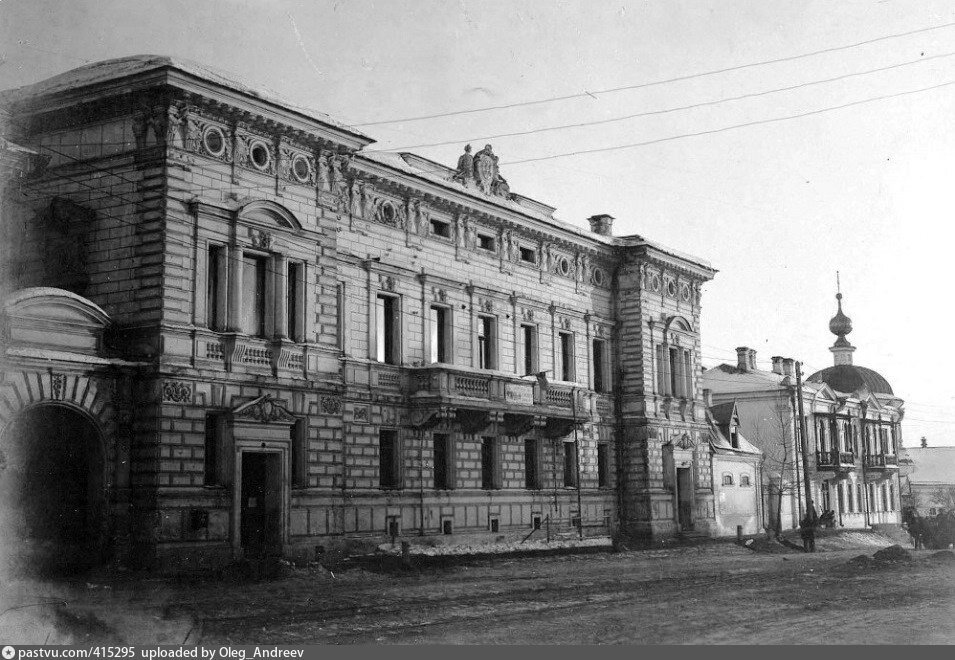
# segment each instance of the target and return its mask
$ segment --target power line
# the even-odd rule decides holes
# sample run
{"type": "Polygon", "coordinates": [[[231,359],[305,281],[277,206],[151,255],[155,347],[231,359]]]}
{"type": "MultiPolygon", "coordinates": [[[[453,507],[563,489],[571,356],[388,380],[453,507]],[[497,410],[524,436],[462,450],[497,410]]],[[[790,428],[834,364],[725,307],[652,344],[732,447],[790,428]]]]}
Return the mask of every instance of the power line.
{"type": "Polygon", "coordinates": [[[353,125],[357,128],[384,124],[415,121],[521,107],[574,99],[592,97],[598,94],[607,94],[656,86],[768,65],[792,61],[823,54],[846,50],[883,41],[890,40],[955,26],[955,21],[949,23],[927,27],[900,33],[890,34],[850,44],[832,47],[784,57],[765,60],[665,79],[610,88],[526,101],[431,114],[361,123],[353,125]]]}
{"type": "Polygon", "coordinates": [[[955,80],[927,87],[868,98],[797,114],[752,121],[698,132],[680,134],[641,142],[568,152],[504,162],[503,165],[511,165],[551,160],[559,158],[627,149],[653,145],[693,137],[697,137],[716,134],[744,128],[775,123],[812,116],[847,108],[890,99],[934,90],[950,86],[955,84],[955,80]]]}
{"type": "Polygon", "coordinates": [[[428,148],[493,139],[515,137],[562,130],[615,123],[643,117],[661,115],[686,110],[713,106],[725,103],[763,96],[780,92],[791,91],[808,87],[896,69],[937,59],[952,57],[955,52],[949,52],[859,72],[850,73],[824,79],[809,81],[793,85],[685,105],[590,121],[537,128],[528,130],[435,142],[378,150],[366,150],[365,153],[386,152],[398,152],[407,150],[428,148]]]}

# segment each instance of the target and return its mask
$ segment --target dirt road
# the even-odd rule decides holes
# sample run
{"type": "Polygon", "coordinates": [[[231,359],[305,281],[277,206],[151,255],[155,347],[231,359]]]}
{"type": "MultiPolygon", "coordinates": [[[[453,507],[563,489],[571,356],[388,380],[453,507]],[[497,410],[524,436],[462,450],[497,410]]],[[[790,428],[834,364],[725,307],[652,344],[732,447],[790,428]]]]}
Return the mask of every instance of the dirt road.
{"type": "MultiPolygon", "coordinates": [[[[321,569],[297,570],[283,580],[243,584],[147,582],[120,584],[85,599],[85,608],[95,607],[101,624],[98,637],[137,639],[107,618],[116,610],[149,612],[172,631],[174,621],[181,624],[174,636],[185,630],[190,642],[219,643],[385,643],[766,643],[955,643],[955,563],[920,552],[911,563],[859,566],[848,562],[860,549],[814,554],[757,554],[729,543],[702,547],[612,554],[500,560],[397,574],[352,570],[332,576],[321,569]]],[[[77,610],[76,619],[89,616],[77,610]]]]}

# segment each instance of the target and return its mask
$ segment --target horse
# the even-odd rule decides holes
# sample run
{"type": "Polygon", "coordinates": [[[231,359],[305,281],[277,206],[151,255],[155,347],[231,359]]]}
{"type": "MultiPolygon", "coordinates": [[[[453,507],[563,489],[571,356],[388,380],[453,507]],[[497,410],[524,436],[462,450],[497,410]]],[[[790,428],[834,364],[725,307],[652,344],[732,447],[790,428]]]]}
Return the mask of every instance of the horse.
{"type": "Polygon", "coordinates": [[[904,526],[911,538],[915,550],[924,549],[926,544],[926,540],[934,537],[934,531],[929,521],[922,518],[914,508],[908,507],[903,512],[902,521],[904,526]]]}

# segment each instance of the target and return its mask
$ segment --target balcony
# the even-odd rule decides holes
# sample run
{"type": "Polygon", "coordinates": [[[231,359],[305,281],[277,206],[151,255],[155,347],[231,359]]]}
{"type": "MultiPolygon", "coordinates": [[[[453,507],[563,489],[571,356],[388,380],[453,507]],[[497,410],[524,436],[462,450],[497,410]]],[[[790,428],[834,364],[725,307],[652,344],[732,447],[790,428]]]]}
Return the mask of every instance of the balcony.
{"type": "Polygon", "coordinates": [[[886,470],[898,469],[897,456],[893,454],[868,454],[863,457],[864,464],[867,469],[886,470]]]}
{"type": "Polygon", "coordinates": [[[847,471],[855,468],[855,456],[852,452],[848,452],[835,450],[816,451],[816,461],[817,469],[822,470],[826,470],[847,471]]]}
{"type": "Polygon", "coordinates": [[[546,437],[560,437],[570,432],[574,426],[590,418],[592,403],[592,392],[585,388],[562,384],[551,384],[545,390],[535,379],[488,371],[480,371],[448,365],[430,365],[405,370],[413,422],[416,426],[427,425],[453,419],[465,433],[480,433],[491,423],[496,423],[509,435],[520,435],[538,427],[546,437]]]}
{"type": "Polygon", "coordinates": [[[573,397],[574,388],[578,390],[577,415],[584,418],[589,414],[590,402],[589,391],[586,387],[576,388],[572,386],[552,384],[545,390],[536,380],[528,377],[522,378],[497,372],[483,372],[447,365],[429,365],[408,370],[409,394],[413,400],[441,399],[458,403],[469,407],[473,406],[482,407],[493,404],[495,408],[523,408],[536,410],[557,409],[572,414],[575,407],[573,397]]]}

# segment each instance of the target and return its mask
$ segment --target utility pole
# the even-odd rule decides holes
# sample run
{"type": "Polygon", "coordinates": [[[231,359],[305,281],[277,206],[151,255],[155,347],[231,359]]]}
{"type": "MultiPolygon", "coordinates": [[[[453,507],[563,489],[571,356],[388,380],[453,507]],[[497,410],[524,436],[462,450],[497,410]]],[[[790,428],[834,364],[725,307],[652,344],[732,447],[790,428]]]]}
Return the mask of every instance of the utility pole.
{"type": "Polygon", "coordinates": [[[811,486],[809,477],[808,456],[808,446],[805,425],[805,418],[803,396],[802,377],[801,362],[795,362],[796,376],[796,380],[801,450],[803,462],[803,479],[804,483],[806,507],[807,515],[814,511],[811,493],[811,486]]]}
{"type": "Polygon", "coordinates": [[[798,519],[801,520],[803,516],[803,500],[798,495],[802,490],[799,461],[797,453],[802,453],[797,451],[797,443],[799,443],[799,435],[801,427],[801,421],[798,416],[797,406],[795,398],[795,387],[789,384],[790,406],[793,416],[793,435],[794,465],[796,472],[797,490],[797,501],[799,512],[798,519]]]}

